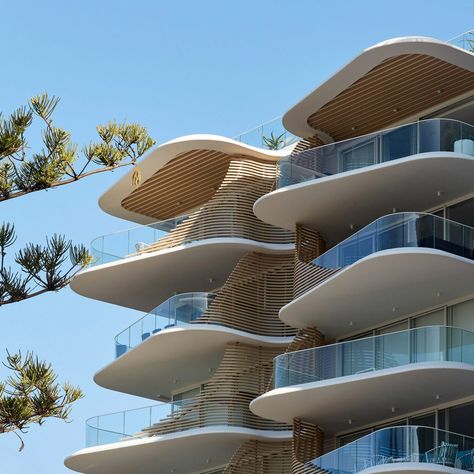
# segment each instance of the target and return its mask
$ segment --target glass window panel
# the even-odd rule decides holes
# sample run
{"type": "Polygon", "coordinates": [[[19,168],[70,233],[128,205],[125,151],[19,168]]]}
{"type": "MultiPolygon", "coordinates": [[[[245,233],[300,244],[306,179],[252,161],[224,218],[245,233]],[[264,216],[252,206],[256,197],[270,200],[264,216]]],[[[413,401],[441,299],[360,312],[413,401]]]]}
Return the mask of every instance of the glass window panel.
{"type": "Polygon", "coordinates": [[[343,171],[349,171],[357,169],[375,164],[375,140],[371,138],[371,141],[367,143],[354,146],[347,150],[341,152],[343,171]]]}
{"type": "Polygon", "coordinates": [[[416,138],[417,124],[401,127],[392,131],[386,132],[382,134],[382,161],[384,162],[409,156],[416,153],[416,138]]]}
{"type": "Polygon", "coordinates": [[[409,328],[408,321],[409,320],[403,320],[405,321],[398,322],[389,326],[388,326],[381,328],[376,331],[377,334],[386,334],[405,330],[409,328]]]}
{"type": "Polygon", "coordinates": [[[450,433],[451,432],[462,434],[473,437],[474,435],[474,424],[471,422],[474,418],[474,401],[468,404],[450,408],[448,411],[449,429],[450,433]]]}
{"type": "Polygon", "coordinates": [[[453,326],[468,330],[474,332],[474,299],[473,299],[452,306],[452,324],[453,326]]]}
{"type": "Polygon", "coordinates": [[[428,313],[417,317],[413,319],[413,326],[417,328],[419,327],[430,326],[445,325],[445,313],[444,308],[428,313]]]}

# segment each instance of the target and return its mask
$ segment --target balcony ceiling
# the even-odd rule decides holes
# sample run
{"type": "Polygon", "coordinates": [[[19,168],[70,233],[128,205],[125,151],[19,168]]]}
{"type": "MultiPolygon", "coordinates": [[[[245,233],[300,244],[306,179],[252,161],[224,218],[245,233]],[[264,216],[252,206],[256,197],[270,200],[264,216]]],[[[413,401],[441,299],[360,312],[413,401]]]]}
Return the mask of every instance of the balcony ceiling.
{"type": "Polygon", "coordinates": [[[474,261],[442,251],[425,248],[402,248],[376,252],[341,270],[317,286],[285,306],[280,311],[280,318],[291,326],[302,328],[315,325],[329,339],[341,337],[433,307],[441,306],[454,299],[470,295],[474,292],[474,261]]]}
{"type": "Polygon", "coordinates": [[[296,135],[305,138],[320,132],[337,141],[373,132],[424,114],[453,100],[474,93],[474,55],[466,51],[446,43],[431,38],[419,37],[405,37],[385,41],[365,50],[359,55],[287,112],[283,118],[284,127],[296,135]]]}
{"type": "Polygon", "coordinates": [[[250,406],[253,413],[264,418],[290,423],[296,417],[316,424],[328,433],[335,433],[368,425],[444,403],[471,396],[474,391],[474,366],[465,363],[453,362],[421,362],[393,368],[332,379],[320,382],[313,382],[272,390],[254,400],[250,406]]]}
{"type": "Polygon", "coordinates": [[[291,432],[269,432],[235,427],[212,427],[189,430],[180,433],[164,435],[126,441],[84,449],[66,458],[65,463],[66,467],[75,471],[90,474],[169,474],[173,472],[180,474],[185,474],[204,471],[224,465],[229,461],[233,453],[241,444],[250,439],[277,441],[291,439],[291,432]]]}
{"type": "Polygon", "coordinates": [[[240,238],[211,238],[167,249],[150,252],[86,269],[75,276],[70,286],[77,293],[90,298],[146,312],[151,310],[174,294],[190,292],[211,291],[223,285],[241,257],[249,252],[276,253],[287,253],[293,250],[293,244],[267,244],[240,238]]]}
{"type": "Polygon", "coordinates": [[[104,211],[115,216],[143,224],[147,224],[181,215],[206,203],[214,194],[224,178],[231,160],[250,160],[260,162],[275,162],[288,153],[288,149],[275,151],[263,150],[223,137],[212,135],[191,135],[178,138],[159,146],[137,165],[140,172],[141,182],[138,187],[132,185],[133,168],[100,197],[99,204],[104,211]]]}
{"type": "Polygon", "coordinates": [[[178,391],[205,381],[211,377],[221,361],[227,342],[237,342],[268,347],[287,347],[293,338],[268,337],[260,336],[221,326],[205,324],[195,324],[184,328],[177,327],[164,330],[152,336],[108,365],[94,376],[94,381],[99,385],[109,389],[147,398],[169,400],[173,391],[178,391]]]}
{"type": "Polygon", "coordinates": [[[468,155],[446,152],[433,152],[420,154],[301,183],[279,189],[260,198],[254,205],[254,212],[262,221],[293,231],[298,222],[320,232],[329,245],[337,243],[382,215],[396,211],[425,211],[473,192],[474,158],[468,155]]]}

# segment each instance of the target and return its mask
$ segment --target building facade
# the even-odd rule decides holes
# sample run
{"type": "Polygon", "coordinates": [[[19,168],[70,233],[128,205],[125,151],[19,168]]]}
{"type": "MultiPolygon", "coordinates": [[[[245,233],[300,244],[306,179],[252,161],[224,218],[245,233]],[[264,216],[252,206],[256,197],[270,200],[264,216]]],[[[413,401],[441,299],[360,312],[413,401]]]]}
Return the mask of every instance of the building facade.
{"type": "Polygon", "coordinates": [[[140,225],[128,231],[98,238],[92,244],[95,265],[79,273],[70,286],[86,297],[143,311],[145,316],[115,337],[116,359],[95,375],[96,384],[151,400],[145,408],[94,417],[87,421],[87,447],[66,458],[66,467],[88,474],[309,473],[322,471],[334,473],[424,471],[457,474],[474,469],[474,125],[474,56],[470,46],[470,32],[449,43],[422,37],[397,38],[369,47],[286,113],[281,132],[273,122],[235,139],[206,135],[186,136],[161,145],[99,199],[102,210],[140,225]]]}

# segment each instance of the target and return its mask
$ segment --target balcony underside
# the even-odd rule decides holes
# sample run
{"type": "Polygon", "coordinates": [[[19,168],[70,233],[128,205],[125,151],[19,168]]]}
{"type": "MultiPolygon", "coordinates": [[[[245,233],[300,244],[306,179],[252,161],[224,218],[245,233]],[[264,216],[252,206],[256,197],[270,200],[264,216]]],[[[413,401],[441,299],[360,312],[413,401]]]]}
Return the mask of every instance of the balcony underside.
{"type": "Polygon", "coordinates": [[[195,324],[184,328],[170,328],[150,337],[136,347],[114,361],[96,374],[94,379],[97,384],[109,389],[147,398],[169,400],[171,396],[171,392],[203,382],[211,377],[221,361],[227,343],[234,342],[270,347],[286,347],[293,338],[264,337],[216,325],[195,324]]]}
{"type": "Polygon", "coordinates": [[[433,463],[409,462],[401,462],[399,463],[383,464],[362,470],[358,474],[433,474],[466,474],[465,470],[454,468],[433,463]]]}
{"type": "Polygon", "coordinates": [[[267,244],[240,238],[210,238],[208,239],[154,252],[146,253],[87,269],[75,276],[71,283],[71,287],[76,293],[94,299],[142,311],[149,312],[160,303],[174,294],[195,291],[211,291],[223,285],[241,257],[247,253],[255,251],[265,253],[287,253],[295,247],[291,244],[267,244]]]}
{"type": "Polygon", "coordinates": [[[398,367],[303,384],[271,390],[251,403],[250,408],[256,415],[277,421],[291,423],[294,418],[300,418],[315,423],[330,433],[334,433],[363,426],[406,413],[424,409],[439,404],[471,396],[474,390],[474,367],[469,364],[454,362],[421,362],[398,367]]]}
{"type": "Polygon", "coordinates": [[[302,328],[315,325],[328,339],[340,337],[429,308],[442,305],[453,299],[472,294],[474,290],[474,261],[439,250],[424,248],[398,248],[374,253],[345,268],[282,308],[279,317],[290,326],[302,328]]]}
{"type": "Polygon", "coordinates": [[[132,176],[135,170],[131,170],[101,196],[99,204],[104,211],[115,216],[142,224],[147,224],[174,216],[184,214],[208,201],[224,178],[230,161],[233,157],[242,156],[260,161],[272,163],[277,161],[288,153],[288,149],[272,151],[253,147],[222,136],[201,134],[180,137],[159,146],[140,161],[141,182],[139,188],[134,186],[132,176]],[[133,193],[138,198],[145,200],[151,197],[156,203],[171,200],[177,204],[166,209],[170,215],[150,217],[142,213],[129,210],[124,207],[124,201],[133,193]],[[147,180],[154,180],[153,186],[146,186],[147,180]],[[171,185],[173,189],[169,189],[171,179],[177,181],[171,185]],[[167,170],[171,167],[171,173],[167,170]]]}
{"type": "Polygon", "coordinates": [[[418,36],[394,38],[375,45],[365,50],[304,98],[284,115],[283,122],[286,129],[301,137],[309,137],[322,130],[336,140],[340,140],[371,132],[405,120],[409,117],[419,117],[431,110],[439,108],[460,95],[472,93],[474,65],[474,58],[473,54],[436,39],[418,36]]]}
{"type": "Polygon", "coordinates": [[[271,431],[267,432],[242,428],[218,427],[209,428],[195,429],[180,433],[130,440],[81,450],[66,459],[65,464],[69,469],[88,474],[169,474],[173,472],[184,474],[203,471],[224,465],[228,462],[236,449],[244,442],[252,439],[272,441],[291,440],[291,432],[279,432],[271,431]]]}
{"type": "Polygon", "coordinates": [[[294,230],[297,223],[303,224],[320,232],[329,245],[339,242],[358,229],[366,225],[382,215],[396,211],[423,211],[472,193],[474,188],[471,177],[474,173],[474,158],[468,155],[449,152],[430,152],[416,155],[301,183],[279,189],[260,198],[254,205],[254,213],[263,221],[285,229],[294,230]]]}

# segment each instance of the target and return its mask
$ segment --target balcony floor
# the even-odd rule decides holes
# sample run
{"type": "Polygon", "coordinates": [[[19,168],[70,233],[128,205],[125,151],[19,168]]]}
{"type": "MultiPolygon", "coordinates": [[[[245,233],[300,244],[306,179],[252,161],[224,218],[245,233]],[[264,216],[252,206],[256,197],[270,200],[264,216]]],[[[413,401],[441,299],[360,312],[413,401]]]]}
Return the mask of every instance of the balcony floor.
{"type": "Polygon", "coordinates": [[[339,242],[354,232],[354,229],[360,229],[382,215],[390,213],[395,209],[399,211],[423,211],[472,193],[474,189],[471,177],[474,173],[474,157],[467,155],[450,152],[437,152],[420,154],[322,178],[296,184],[276,190],[257,200],[254,206],[254,212],[262,221],[293,231],[298,222],[321,232],[329,245],[339,242]]]}
{"type": "Polygon", "coordinates": [[[439,250],[424,248],[397,248],[374,253],[345,268],[285,306],[280,311],[280,317],[286,324],[296,327],[316,326],[329,339],[340,337],[432,307],[444,305],[449,301],[474,293],[474,261],[439,250]]]}
{"type": "Polygon", "coordinates": [[[397,367],[341,377],[322,381],[296,385],[272,390],[254,400],[249,407],[256,415],[276,421],[291,423],[294,418],[300,418],[315,423],[329,433],[334,433],[363,426],[396,416],[471,396],[474,391],[474,366],[465,363],[453,362],[420,362],[397,367]]]}
{"type": "Polygon", "coordinates": [[[217,325],[203,324],[194,324],[186,327],[175,327],[164,330],[152,336],[117,359],[100,371],[94,377],[94,381],[99,385],[109,389],[147,398],[169,400],[172,392],[204,381],[210,378],[222,359],[227,342],[236,342],[269,347],[282,347],[282,351],[291,341],[293,337],[268,337],[255,335],[217,325]]]}
{"type": "Polygon", "coordinates": [[[154,252],[145,253],[87,269],[76,275],[71,282],[71,288],[80,295],[106,302],[147,312],[174,294],[195,291],[210,291],[223,285],[240,258],[249,252],[256,251],[264,253],[287,253],[293,250],[293,244],[268,244],[242,238],[210,238],[208,239],[154,252]]]}
{"type": "Polygon", "coordinates": [[[180,474],[205,471],[226,464],[230,459],[235,450],[243,443],[251,439],[273,441],[291,440],[291,432],[263,431],[234,427],[217,427],[194,429],[179,433],[136,439],[89,448],[83,449],[65,459],[65,466],[75,471],[90,474],[169,474],[173,472],[180,474]]]}

